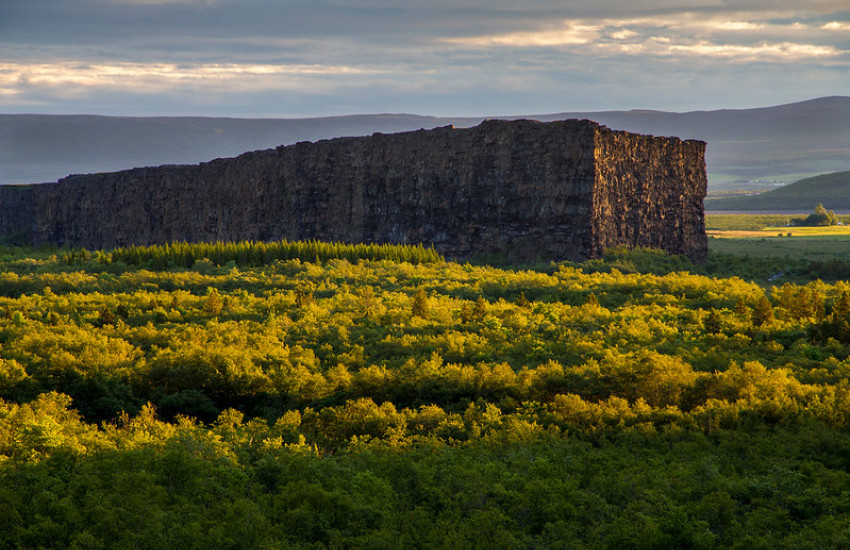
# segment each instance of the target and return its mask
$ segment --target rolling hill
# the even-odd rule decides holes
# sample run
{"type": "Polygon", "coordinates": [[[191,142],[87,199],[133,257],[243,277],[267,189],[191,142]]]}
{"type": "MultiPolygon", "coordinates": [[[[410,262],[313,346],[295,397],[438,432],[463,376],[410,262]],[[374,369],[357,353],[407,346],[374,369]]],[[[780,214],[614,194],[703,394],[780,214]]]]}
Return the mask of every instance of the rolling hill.
{"type": "Polygon", "coordinates": [[[804,179],[768,192],[757,195],[736,197],[727,197],[715,199],[708,198],[705,202],[707,210],[745,210],[768,211],[788,211],[811,212],[818,203],[822,203],[826,208],[834,210],[850,210],[850,171],[836,172],[804,179]]]}
{"type": "MultiPolygon", "coordinates": [[[[191,117],[108,117],[85,115],[0,115],[0,183],[22,183],[54,181],[69,174],[112,171],[141,166],[178,163],[194,163],[284,144],[336,137],[395,132],[448,125],[467,126],[478,124],[483,118],[443,118],[403,114],[378,114],[298,119],[247,119],[191,117]]],[[[531,118],[546,121],[568,118],[589,118],[615,129],[708,141],[707,162],[711,189],[765,188],[765,182],[789,183],[806,176],[850,169],[850,97],[828,97],[786,105],[755,109],[702,111],[679,113],[641,110],[594,112],[577,112],[499,117],[508,119],[531,118]]]]}

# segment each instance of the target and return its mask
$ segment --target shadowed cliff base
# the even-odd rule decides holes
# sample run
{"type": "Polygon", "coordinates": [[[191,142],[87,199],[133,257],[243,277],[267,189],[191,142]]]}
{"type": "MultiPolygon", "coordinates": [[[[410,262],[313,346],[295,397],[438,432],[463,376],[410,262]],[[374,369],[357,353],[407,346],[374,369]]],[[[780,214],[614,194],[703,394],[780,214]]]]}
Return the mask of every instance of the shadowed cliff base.
{"type": "Polygon", "coordinates": [[[447,128],[300,143],[195,165],[142,168],[112,173],[71,176],[52,184],[0,188],[0,233],[36,245],[48,243],[96,248],[176,242],[311,240],[375,243],[424,244],[455,260],[490,254],[506,255],[510,260],[559,259],[579,260],[598,256],[607,248],[618,245],[655,247],[699,261],[707,254],[703,207],[706,185],[704,142],[639,135],[611,130],[588,120],[570,120],[551,122],[491,120],[469,129],[447,128]]]}

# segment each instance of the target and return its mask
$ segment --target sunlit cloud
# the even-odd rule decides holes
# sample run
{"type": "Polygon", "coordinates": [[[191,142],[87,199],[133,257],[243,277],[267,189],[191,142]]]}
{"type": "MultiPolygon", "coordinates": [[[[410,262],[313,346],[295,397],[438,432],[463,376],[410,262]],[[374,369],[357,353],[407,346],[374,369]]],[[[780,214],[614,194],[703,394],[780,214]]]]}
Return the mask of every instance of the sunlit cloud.
{"type": "Polygon", "coordinates": [[[836,31],[850,31],[850,23],[844,22],[832,21],[821,26],[820,28],[825,30],[836,31]]]}
{"type": "Polygon", "coordinates": [[[445,42],[470,46],[498,46],[521,47],[546,47],[587,44],[598,37],[600,28],[596,26],[586,25],[574,25],[567,23],[563,28],[545,29],[537,31],[501,34],[486,36],[477,36],[445,39],[445,42]]]}
{"type": "Polygon", "coordinates": [[[782,43],[764,43],[753,46],[700,42],[696,44],[686,45],[669,45],[670,53],[685,53],[708,57],[717,57],[739,62],[764,60],[797,61],[805,59],[835,57],[841,55],[841,51],[829,46],[823,46],[808,44],[799,44],[786,42],[782,43]]]}
{"type": "MultiPolygon", "coordinates": [[[[559,30],[548,28],[536,32],[530,31],[451,39],[451,43],[480,48],[533,46],[542,48],[568,45],[575,46],[570,52],[590,56],[594,55],[643,57],[695,57],[723,59],[736,63],[762,62],[787,63],[816,59],[821,60],[845,56],[849,53],[835,45],[821,43],[817,40],[818,24],[812,25],[797,21],[765,22],[724,18],[700,17],[692,12],[652,18],[636,17],[629,19],[588,19],[565,21],[559,30]]],[[[820,27],[832,30],[850,26],[843,23],[831,22],[820,27]]]]}
{"type": "Polygon", "coordinates": [[[29,103],[69,105],[78,102],[92,101],[104,95],[143,98],[149,98],[158,102],[166,99],[196,107],[238,99],[248,102],[250,97],[283,95],[294,96],[337,94],[354,84],[378,78],[381,73],[348,66],[316,65],[248,65],[226,64],[190,65],[153,63],[149,64],[135,63],[91,64],[67,62],[23,65],[0,63],[0,103],[8,108],[29,103]]]}
{"type": "MultiPolygon", "coordinates": [[[[768,28],[779,23],[768,23],[769,20],[780,20],[791,16],[791,13],[781,12],[765,12],[759,14],[761,21],[753,20],[729,20],[729,14],[722,14],[713,15],[704,13],[682,12],[649,17],[637,16],[626,19],[622,18],[605,18],[589,20],[587,21],[603,27],[626,27],[635,29],[646,28],[663,28],[675,32],[693,32],[694,30],[710,32],[715,31],[754,31],[768,28]]],[[[746,16],[748,14],[737,14],[746,16]]]]}
{"type": "Polygon", "coordinates": [[[19,84],[58,86],[66,84],[84,86],[107,86],[143,80],[178,81],[204,81],[209,82],[234,81],[248,77],[364,74],[363,69],[346,66],[308,65],[259,65],[213,64],[190,65],[155,63],[133,63],[99,64],[66,62],[62,63],[27,64],[0,63],[0,89],[12,90],[19,84]]]}
{"type": "Polygon", "coordinates": [[[722,21],[714,24],[714,27],[721,30],[738,30],[742,31],[762,29],[766,26],[760,23],[747,22],[743,21],[722,21]]]}
{"type": "Polygon", "coordinates": [[[617,40],[626,40],[637,36],[637,33],[631,30],[627,29],[612,31],[609,35],[612,39],[617,40]]]}

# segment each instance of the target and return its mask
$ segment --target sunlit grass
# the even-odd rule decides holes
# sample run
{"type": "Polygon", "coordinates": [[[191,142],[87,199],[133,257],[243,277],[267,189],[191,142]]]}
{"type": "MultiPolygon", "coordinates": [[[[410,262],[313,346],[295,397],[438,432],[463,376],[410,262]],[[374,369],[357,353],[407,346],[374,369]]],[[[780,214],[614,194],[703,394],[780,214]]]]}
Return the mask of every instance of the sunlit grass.
{"type": "Polygon", "coordinates": [[[786,238],[791,237],[820,237],[837,238],[841,239],[850,236],[850,226],[823,226],[819,227],[773,226],[758,230],[707,230],[706,232],[709,236],[717,238],[757,238],[780,237],[786,238]]]}
{"type": "Polygon", "coordinates": [[[782,258],[814,260],[821,260],[833,258],[850,258],[850,216],[838,216],[843,225],[832,226],[807,227],[792,225],[796,221],[806,218],[802,215],[766,214],[707,214],[706,219],[706,232],[709,237],[709,250],[716,253],[766,258],[782,258]]]}
{"type": "MultiPolygon", "coordinates": [[[[801,228],[794,226],[794,222],[802,220],[807,216],[800,214],[795,215],[783,214],[714,214],[708,213],[705,217],[706,230],[711,231],[729,231],[734,230],[757,231],[768,229],[772,232],[779,231],[785,232],[801,228]]],[[[850,227],[850,215],[838,215],[838,220],[850,227]]]]}

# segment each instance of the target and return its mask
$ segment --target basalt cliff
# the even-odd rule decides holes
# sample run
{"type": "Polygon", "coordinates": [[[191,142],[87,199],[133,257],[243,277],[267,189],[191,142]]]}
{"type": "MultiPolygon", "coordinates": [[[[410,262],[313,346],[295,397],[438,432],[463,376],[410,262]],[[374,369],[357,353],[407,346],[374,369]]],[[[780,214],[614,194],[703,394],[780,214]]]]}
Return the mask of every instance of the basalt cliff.
{"type": "Polygon", "coordinates": [[[92,248],[185,241],[308,239],[351,242],[423,243],[454,259],[497,254],[510,260],[553,259],[582,259],[599,256],[606,248],[619,245],[656,247],[701,261],[706,253],[703,201],[706,191],[704,142],[622,133],[583,119],[552,122],[490,120],[469,129],[447,128],[300,143],[189,166],[161,166],[110,173],[70,176],[55,183],[0,187],[0,234],[36,245],[46,243],[92,248]]]}

